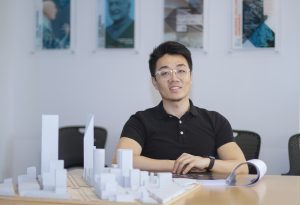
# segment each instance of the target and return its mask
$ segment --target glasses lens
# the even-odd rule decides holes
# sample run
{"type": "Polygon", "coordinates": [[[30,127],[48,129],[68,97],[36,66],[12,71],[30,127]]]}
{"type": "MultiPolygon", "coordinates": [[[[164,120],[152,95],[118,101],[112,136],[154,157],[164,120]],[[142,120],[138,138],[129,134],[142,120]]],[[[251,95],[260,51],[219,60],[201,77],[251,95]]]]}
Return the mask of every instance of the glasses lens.
{"type": "Polygon", "coordinates": [[[182,79],[183,78],[187,76],[185,75],[187,75],[189,71],[188,70],[184,68],[179,68],[181,69],[171,69],[161,70],[156,73],[156,75],[158,75],[163,79],[168,80],[172,77],[173,73],[174,72],[177,77],[182,79]]]}
{"type": "Polygon", "coordinates": [[[177,77],[182,78],[183,78],[187,75],[188,71],[189,70],[184,69],[180,69],[176,71],[176,73],[177,77]]]}
{"type": "Polygon", "coordinates": [[[161,70],[159,73],[160,76],[164,79],[169,79],[171,76],[171,72],[173,71],[169,70],[161,70]]]}

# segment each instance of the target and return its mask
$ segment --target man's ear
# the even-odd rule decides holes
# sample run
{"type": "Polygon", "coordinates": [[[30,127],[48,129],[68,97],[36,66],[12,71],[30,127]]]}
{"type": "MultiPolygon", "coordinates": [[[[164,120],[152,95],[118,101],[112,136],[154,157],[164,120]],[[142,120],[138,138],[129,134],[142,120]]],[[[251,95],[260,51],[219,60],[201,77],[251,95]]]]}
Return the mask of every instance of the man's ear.
{"type": "Polygon", "coordinates": [[[155,77],[153,77],[151,78],[152,82],[152,83],[156,90],[158,90],[158,86],[157,81],[155,77]]]}

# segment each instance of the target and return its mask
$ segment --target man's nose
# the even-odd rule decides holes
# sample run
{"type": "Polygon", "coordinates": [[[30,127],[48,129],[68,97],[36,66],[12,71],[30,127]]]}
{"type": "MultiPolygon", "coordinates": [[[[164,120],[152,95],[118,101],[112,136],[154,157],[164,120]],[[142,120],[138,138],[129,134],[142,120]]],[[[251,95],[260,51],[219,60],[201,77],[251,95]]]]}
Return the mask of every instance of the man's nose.
{"type": "Polygon", "coordinates": [[[177,71],[175,70],[171,70],[171,79],[174,80],[178,80],[179,78],[177,76],[177,71]]]}

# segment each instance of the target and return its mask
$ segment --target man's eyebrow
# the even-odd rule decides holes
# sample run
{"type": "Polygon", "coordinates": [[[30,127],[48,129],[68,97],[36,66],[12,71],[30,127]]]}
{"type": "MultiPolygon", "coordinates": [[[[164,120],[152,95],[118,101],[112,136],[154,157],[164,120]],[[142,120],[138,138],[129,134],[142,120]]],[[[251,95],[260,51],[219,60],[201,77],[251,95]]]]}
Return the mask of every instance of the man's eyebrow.
{"type": "MultiPolygon", "coordinates": [[[[165,69],[169,69],[170,67],[166,65],[165,66],[161,66],[158,70],[165,69]]],[[[180,63],[175,66],[177,67],[186,66],[188,66],[184,64],[184,63],[180,63]]]]}
{"type": "Polygon", "coordinates": [[[161,66],[158,70],[164,69],[168,69],[169,68],[166,64],[165,66],[161,66]]]}

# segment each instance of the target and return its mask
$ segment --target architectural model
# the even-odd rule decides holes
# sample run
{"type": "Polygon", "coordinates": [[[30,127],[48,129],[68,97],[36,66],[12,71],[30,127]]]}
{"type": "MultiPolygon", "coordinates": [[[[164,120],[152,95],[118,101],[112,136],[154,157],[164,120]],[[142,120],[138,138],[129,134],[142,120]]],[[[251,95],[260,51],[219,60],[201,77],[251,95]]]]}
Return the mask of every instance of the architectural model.
{"type": "MultiPolygon", "coordinates": [[[[117,164],[110,167],[105,167],[105,149],[96,149],[93,144],[94,140],[94,116],[90,116],[86,125],[84,137],[84,168],[82,177],[88,185],[94,187],[96,194],[100,199],[119,202],[133,202],[137,200],[146,203],[164,203],[181,194],[194,185],[190,183],[188,186],[177,183],[173,181],[171,173],[150,173],[146,171],[142,171],[133,168],[133,155],[132,150],[120,149],[117,152],[117,164]]],[[[67,190],[67,172],[64,168],[63,160],[58,160],[58,116],[54,115],[43,115],[42,120],[42,135],[41,174],[37,177],[37,172],[35,167],[28,167],[26,174],[18,176],[17,183],[17,190],[14,189],[12,179],[5,179],[0,186],[0,195],[7,196],[11,196],[18,195],[24,197],[55,198],[60,199],[71,199],[67,190]]]]}
{"type": "Polygon", "coordinates": [[[84,140],[84,174],[83,176],[87,183],[91,186],[93,186],[94,183],[93,178],[93,160],[94,140],[94,116],[89,116],[89,117],[85,127],[84,137],[83,142],[84,140]]]}
{"type": "Polygon", "coordinates": [[[8,179],[4,180],[4,183],[0,184],[0,195],[9,196],[13,196],[18,193],[20,196],[27,197],[52,198],[65,199],[69,198],[67,190],[67,172],[64,168],[64,164],[63,160],[58,160],[58,115],[42,115],[42,146],[41,161],[41,175],[37,177],[37,172],[35,167],[31,167],[27,168],[27,173],[23,175],[18,176],[17,181],[17,192],[14,190],[12,179],[8,179]]]}
{"type": "MultiPolygon", "coordinates": [[[[126,149],[121,149],[117,150],[117,163],[111,167],[105,167],[105,149],[96,149],[94,146],[94,116],[90,116],[87,122],[84,135],[84,167],[82,175],[79,176],[83,182],[81,185],[76,185],[77,190],[82,186],[92,187],[92,189],[86,188],[92,196],[98,197],[99,199],[120,202],[132,202],[139,201],[143,203],[164,203],[168,202],[186,191],[199,184],[199,180],[183,178],[172,178],[172,173],[165,172],[161,173],[151,173],[133,168],[133,154],[132,150],[126,149]]],[[[26,174],[18,176],[17,183],[17,190],[14,189],[13,181],[10,177],[0,184],[0,196],[13,196],[18,195],[24,197],[53,198],[60,199],[75,199],[69,195],[67,187],[67,170],[65,169],[63,160],[58,160],[58,116],[54,115],[43,115],[42,120],[42,135],[41,174],[37,177],[37,172],[35,167],[28,167],[26,174]]],[[[263,177],[267,169],[266,164],[262,161],[257,159],[253,159],[238,165],[226,179],[218,180],[210,180],[206,185],[217,185],[226,186],[235,185],[235,170],[244,164],[252,164],[256,169],[258,173],[256,178],[245,185],[251,185],[255,183],[263,177]]],[[[200,184],[205,185],[205,179],[201,180],[200,184]]]]}
{"type": "MultiPolygon", "coordinates": [[[[83,177],[87,184],[94,187],[97,195],[100,199],[121,202],[133,202],[136,200],[146,203],[164,203],[172,199],[185,191],[187,187],[185,186],[181,186],[173,182],[171,173],[158,173],[155,175],[146,171],[142,171],[133,168],[133,155],[132,150],[120,149],[117,152],[117,164],[112,167],[106,168],[105,165],[105,149],[96,149],[93,144],[94,136],[93,130],[94,126],[94,116],[90,116],[87,122],[84,137],[84,166],[83,177]]],[[[194,185],[189,185],[190,187],[194,185]]]]}
{"type": "Polygon", "coordinates": [[[0,197],[1,195],[4,196],[13,196],[15,195],[15,191],[13,185],[12,178],[8,178],[10,179],[5,179],[3,183],[0,184],[0,197]]]}
{"type": "Polygon", "coordinates": [[[43,115],[42,118],[42,129],[41,150],[41,173],[48,172],[49,172],[50,161],[53,160],[58,160],[58,139],[59,121],[59,117],[56,115],[43,115]]]}

